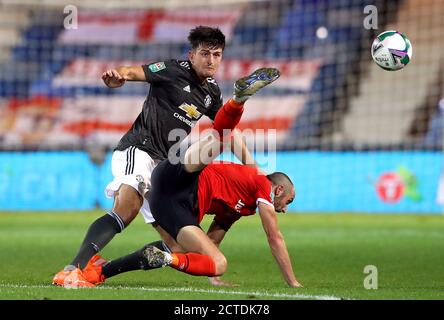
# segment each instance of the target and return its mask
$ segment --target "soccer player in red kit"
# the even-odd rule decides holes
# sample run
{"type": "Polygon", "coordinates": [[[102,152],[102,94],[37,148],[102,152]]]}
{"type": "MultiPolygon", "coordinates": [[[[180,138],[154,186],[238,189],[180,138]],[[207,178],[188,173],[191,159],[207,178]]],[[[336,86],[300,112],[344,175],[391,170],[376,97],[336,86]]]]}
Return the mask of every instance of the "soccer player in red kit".
{"type": "Polygon", "coordinates": [[[263,175],[254,168],[232,163],[217,163],[206,166],[202,171],[188,173],[185,165],[180,164],[174,165],[163,161],[153,176],[155,187],[149,199],[156,221],[187,253],[174,253],[170,254],[152,246],[146,248],[144,254],[150,267],[158,267],[168,265],[181,271],[194,275],[219,276],[223,274],[227,267],[227,262],[218,245],[232,223],[242,216],[252,215],[258,210],[271,250],[288,285],[294,287],[300,286],[293,273],[291,262],[283,237],[278,226],[276,212],[285,212],[289,203],[293,201],[295,195],[294,186],[288,177],[282,173],[275,173],[268,176],[263,175]],[[206,236],[199,226],[204,214],[216,212],[215,220],[206,236]],[[211,235],[215,232],[219,232],[219,236],[211,235]],[[166,182],[165,176],[170,177],[166,182]]]}

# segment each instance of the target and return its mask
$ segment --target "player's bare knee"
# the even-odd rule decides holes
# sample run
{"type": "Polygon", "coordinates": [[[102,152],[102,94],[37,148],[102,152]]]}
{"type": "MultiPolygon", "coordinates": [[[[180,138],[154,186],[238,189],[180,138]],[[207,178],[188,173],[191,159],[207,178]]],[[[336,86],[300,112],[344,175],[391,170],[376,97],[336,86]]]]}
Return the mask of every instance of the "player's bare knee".
{"type": "Polygon", "coordinates": [[[227,260],[224,255],[220,254],[212,258],[215,264],[216,273],[215,276],[220,276],[224,274],[227,268],[227,260]]]}

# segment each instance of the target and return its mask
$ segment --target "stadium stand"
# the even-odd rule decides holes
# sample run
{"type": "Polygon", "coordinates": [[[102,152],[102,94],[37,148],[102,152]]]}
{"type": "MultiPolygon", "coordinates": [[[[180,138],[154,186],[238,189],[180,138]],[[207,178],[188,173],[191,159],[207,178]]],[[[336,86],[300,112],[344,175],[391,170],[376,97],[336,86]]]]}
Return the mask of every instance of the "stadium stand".
{"type": "Polygon", "coordinates": [[[443,121],[444,115],[443,111],[444,107],[444,99],[443,97],[438,105],[435,109],[431,119],[428,126],[426,133],[423,139],[423,143],[424,147],[429,148],[435,148],[443,143],[443,121]]]}
{"type": "Polygon", "coordinates": [[[0,8],[0,39],[2,39],[0,46],[0,63],[1,63],[8,59],[10,54],[11,48],[19,44],[20,40],[21,29],[25,28],[29,22],[26,12],[17,10],[11,11],[0,8]]]}
{"type": "MultiPolygon", "coordinates": [[[[58,97],[63,105],[72,98],[107,101],[114,96],[142,99],[148,88],[147,84],[132,84],[117,90],[109,90],[100,82],[100,74],[107,68],[121,64],[148,63],[167,58],[187,58],[186,31],[195,24],[221,24],[229,39],[222,73],[218,81],[226,98],[230,94],[232,81],[258,64],[278,65],[284,69],[284,81],[264,92],[263,96],[256,99],[246,117],[249,121],[247,128],[277,129],[277,148],[288,150],[302,148],[355,148],[385,146],[405,146],[425,138],[426,129],[414,136],[408,131],[419,122],[425,129],[433,117],[428,96],[436,94],[428,89],[434,80],[443,57],[443,3],[439,0],[370,1],[358,0],[334,1],[321,0],[309,1],[280,0],[243,2],[209,10],[202,6],[180,10],[158,9],[126,10],[82,9],[79,15],[80,30],[63,29],[64,14],[60,8],[3,7],[0,11],[0,35],[2,39],[0,62],[0,96],[4,98],[1,106],[5,111],[13,98],[58,97]],[[372,62],[368,50],[372,39],[381,29],[401,29],[414,44],[413,61],[409,67],[395,73],[383,72],[372,62]],[[364,5],[373,5],[380,8],[379,30],[366,30],[362,25],[364,5]],[[282,97],[280,111],[275,114],[254,115],[276,96],[282,97]],[[404,80],[399,82],[400,71],[404,80]],[[427,108],[429,116],[423,116],[427,108]]],[[[54,142],[41,141],[40,148],[52,148],[54,142]]],[[[123,111],[127,108],[141,108],[121,101],[123,111]]],[[[16,149],[26,148],[26,144],[21,144],[16,149]]],[[[83,113],[86,123],[90,115],[83,113]]],[[[65,148],[62,142],[58,147],[65,148]]]]}

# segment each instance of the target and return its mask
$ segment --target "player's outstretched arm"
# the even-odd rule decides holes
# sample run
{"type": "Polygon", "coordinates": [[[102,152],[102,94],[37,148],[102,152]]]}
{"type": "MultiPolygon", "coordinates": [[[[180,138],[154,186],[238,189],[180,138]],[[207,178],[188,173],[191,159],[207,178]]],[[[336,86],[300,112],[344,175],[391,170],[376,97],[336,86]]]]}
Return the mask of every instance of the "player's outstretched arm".
{"type": "Polygon", "coordinates": [[[267,236],[267,239],[273,255],[275,258],[288,285],[292,287],[301,287],[303,286],[299,283],[294,275],[292,266],[291,262],[286,246],[284,239],[279,229],[277,219],[276,213],[272,207],[266,204],[259,202],[258,207],[260,216],[264,230],[267,236]]]}
{"type": "Polygon", "coordinates": [[[122,66],[115,69],[110,69],[105,71],[102,75],[102,79],[106,85],[110,88],[115,88],[120,87],[127,81],[146,81],[146,77],[142,67],[140,66],[122,66]]]}

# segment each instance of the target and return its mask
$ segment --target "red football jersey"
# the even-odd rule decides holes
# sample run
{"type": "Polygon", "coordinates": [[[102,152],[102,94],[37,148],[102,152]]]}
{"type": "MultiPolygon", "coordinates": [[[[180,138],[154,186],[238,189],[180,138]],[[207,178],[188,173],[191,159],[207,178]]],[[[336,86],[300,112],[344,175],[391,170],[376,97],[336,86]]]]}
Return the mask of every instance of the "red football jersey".
{"type": "MultiPolygon", "coordinates": [[[[204,169],[199,175],[198,188],[199,224],[203,218],[204,214],[209,213],[210,207],[213,211],[216,203],[221,203],[230,210],[236,212],[242,216],[253,215],[256,211],[258,202],[262,202],[274,207],[271,197],[272,185],[266,176],[260,173],[255,169],[247,166],[228,162],[213,162],[204,169]]],[[[217,214],[217,212],[211,212],[210,213],[217,214]]]]}

